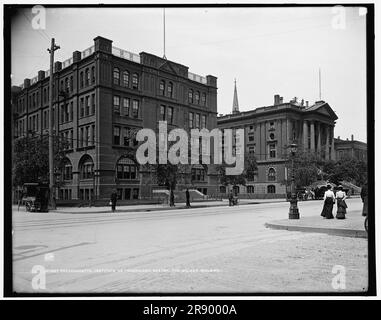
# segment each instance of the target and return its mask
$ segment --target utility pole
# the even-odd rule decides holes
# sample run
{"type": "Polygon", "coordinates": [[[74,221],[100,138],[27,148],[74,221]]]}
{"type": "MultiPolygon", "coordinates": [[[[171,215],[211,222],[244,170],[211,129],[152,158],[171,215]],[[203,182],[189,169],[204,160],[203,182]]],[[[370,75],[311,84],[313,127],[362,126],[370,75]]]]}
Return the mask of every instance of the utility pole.
{"type": "MultiPolygon", "coordinates": [[[[50,206],[52,210],[56,209],[56,205],[54,191],[55,193],[54,182],[54,151],[53,128],[53,118],[54,120],[53,111],[53,85],[54,69],[53,71],[54,65],[54,51],[61,48],[55,44],[55,40],[53,37],[51,40],[51,48],[47,49],[50,54],[50,67],[49,90],[49,147],[49,180],[50,202],[50,206]]],[[[57,126],[55,130],[58,130],[57,126]]]]}

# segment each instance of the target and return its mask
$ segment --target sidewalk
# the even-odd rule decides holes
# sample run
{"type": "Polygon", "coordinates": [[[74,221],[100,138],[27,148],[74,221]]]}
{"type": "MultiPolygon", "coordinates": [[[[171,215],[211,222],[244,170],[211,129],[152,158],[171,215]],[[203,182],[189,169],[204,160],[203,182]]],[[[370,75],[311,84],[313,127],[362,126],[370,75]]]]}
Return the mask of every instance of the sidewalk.
{"type": "MultiPolygon", "coordinates": [[[[175,207],[171,207],[167,204],[151,204],[131,205],[117,206],[116,212],[126,213],[129,212],[139,212],[162,211],[183,209],[187,209],[185,202],[178,202],[180,203],[175,203],[175,207]]],[[[49,213],[74,214],[84,214],[107,213],[111,213],[111,208],[108,206],[104,206],[102,207],[61,207],[54,210],[50,210],[49,213]]],[[[213,207],[228,206],[228,200],[226,199],[216,201],[208,201],[192,202],[190,209],[201,208],[213,207]]],[[[239,199],[239,205],[247,205],[254,204],[267,203],[286,202],[286,199],[239,199]]],[[[13,210],[17,212],[17,206],[13,206],[13,210]]],[[[25,207],[20,207],[20,211],[25,211],[25,207]]]]}
{"type": "Polygon", "coordinates": [[[307,217],[303,217],[293,220],[287,219],[272,221],[265,224],[267,228],[295,231],[319,233],[324,233],[334,235],[349,237],[356,237],[367,238],[367,233],[364,228],[364,218],[359,210],[359,212],[353,212],[344,219],[342,220],[336,219],[324,219],[320,216],[307,217]]]}

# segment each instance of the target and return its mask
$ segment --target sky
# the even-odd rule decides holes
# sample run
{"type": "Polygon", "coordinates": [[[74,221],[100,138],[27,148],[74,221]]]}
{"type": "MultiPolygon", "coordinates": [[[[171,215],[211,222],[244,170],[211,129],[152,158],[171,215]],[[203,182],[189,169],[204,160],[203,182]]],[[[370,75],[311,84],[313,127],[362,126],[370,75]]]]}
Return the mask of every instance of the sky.
{"type": "MultiPolygon", "coordinates": [[[[353,133],[354,139],[366,142],[366,15],[360,7],[346,7],[342,10],[334,7],[304,7],[240,8],[236,7],[222,8],[203,7],[197,8],[165,8],[166,33],[166,59],[188,66],[190,72],[205,76],[209,74],[217,76],[218,96],[218,114],[226,114],[232,111],[234,84],[236,78],[240,111],[244,111],[273,104],[275,94],[280,94],[286,102],[295,97],[306,100],[311,104],[319,99],[319,67],[321,71],[321,99],[329,103],[338,116],[335,129],[335,137],[350,138],[353,133]]],[[[113,40],[113,46],[137,53],[144,51],[163,57],[163,8],[55,8],[46,10],[45,29],[34,29],[32,22],[36,15],[31,9],[22,10],[13,18],[11,31],[12,71],[12,85],[22,84],[24,78],[32,78],[37,75],[37,70],[49,70],[49,57],[47,49],[50,45],[50,38],[54,37],[61,48],[55,52],[55,60],[63,61],[71,57],[74,50],[82,51],[93,45],[93,38],[100,36],[113,40]]]]}

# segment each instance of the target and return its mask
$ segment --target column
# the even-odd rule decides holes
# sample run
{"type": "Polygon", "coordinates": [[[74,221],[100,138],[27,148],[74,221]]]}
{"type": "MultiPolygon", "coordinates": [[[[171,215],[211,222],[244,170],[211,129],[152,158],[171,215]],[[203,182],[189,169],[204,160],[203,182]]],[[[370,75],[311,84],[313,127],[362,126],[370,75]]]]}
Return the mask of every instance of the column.
{"type": "Polygon", "coordinates": [[[307,121],[304,120],[303,123],[303,149],[306,150],[308,149],[308,126],[307,121]]]}
{"type": "Polygon", "coordinates": [[[315,126],[314,122],[311,122],[310,127],[310,137],[311,145],[310,143],[311,149],[311,151],[314,152],[315,150],[315,126]]]}
{"type": "Polygon", "coordinates": [[[331,144],[331,160],[336,160],[336,154],[334,146],[334,126],[331,126],[331,135],[332,139],[331,144]]]}
{"type": "Polygon", "coordinates": [[[326,137],[325,152],[325,159],[328,160],[329,158],[329,126],[327,125],[325,125],[326,131],[325,129],[326,133],[326,137]]]}
{"type": "Polygon", "coordinates": [[[316,124],[317,128],[316,127],[317,131],[318,138],[317,141],[317,150],[319,158],[321,155],[321,124],[317,122],[316,124]]]}

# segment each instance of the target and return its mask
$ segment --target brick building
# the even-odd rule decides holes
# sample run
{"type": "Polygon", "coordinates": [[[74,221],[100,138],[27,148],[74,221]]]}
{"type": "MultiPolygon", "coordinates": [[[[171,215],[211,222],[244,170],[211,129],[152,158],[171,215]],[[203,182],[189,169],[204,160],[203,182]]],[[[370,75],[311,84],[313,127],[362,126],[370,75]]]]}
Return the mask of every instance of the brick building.
{"type": "MultiPolygon", "coordinates": [[[[64,187],[57,191],[58,199],[108,199],[113,189],[117,189],[119,198],[123,200],[141,199],[152,196],[152,190],[156,188],[150,173],[136,163],[135,156],[137,141],[131,137],[131,132],[140,128],[149,128],[158,131],[158,120],[167,120],[169,128],[215,128],[217,115],[217,78],[210,75],[203,77],[189,72],[187,66],[144,52],[138,55],[112,46],[112,41],[101,37],[95,37],[93,46],[81,52],[76,50],[70,59],[63,62],[55,62],[54,69],[53,103],[54,117],[54,132],[70,142],[70,147],[67,151],[67,156],[61,167],[59,178],[65,182],[64,187]]],[[[39,71],[38,76],[32,79],[25,79],[23,85],[13,88],[14,138],[33,134],[41,135],[48,134],[49,112],[49,71],[39,71]]],[[[205,193],[216,192],[215,177],[202,166],[194,166],[189,173],[191,186],[205,193]]],[[[190,183],[183,181],[183,185],[190,183]]]]}
{"type": "MultiPolygon", "coordinates": [[[[281,96],[275,94],[273,106],[259,107],[249,111],[239,112],[237,102],[238,104],[237,92],[235,87],[232,114],[218,116],[217,122],[219,129],[229,128],[234,129],[244,128],[245,132],[245,157],[255,156],[258,167],[257,173],[252,181],[247,181],[246,186],[237,186],[235,190],[243,196],[247,194],[251,197],[285,197],[287,174],[286,163],[289,151],[288,146],[295,141],[299,149],[317,153],[324,159],[335,159],[334,132],[335,122],[338,118],[327,102],[318,100],[313,106],[304,101],[298,102],[296,98],[286,103],[281,96]]],[[[221,185],[220,190],[223,193],[229,191],[221,185]]]]}

